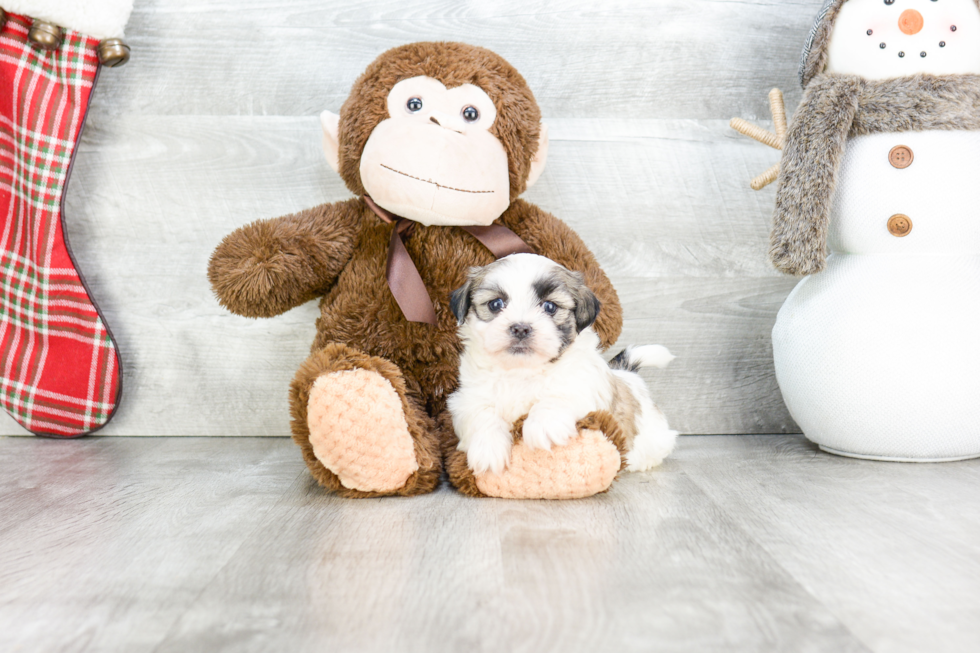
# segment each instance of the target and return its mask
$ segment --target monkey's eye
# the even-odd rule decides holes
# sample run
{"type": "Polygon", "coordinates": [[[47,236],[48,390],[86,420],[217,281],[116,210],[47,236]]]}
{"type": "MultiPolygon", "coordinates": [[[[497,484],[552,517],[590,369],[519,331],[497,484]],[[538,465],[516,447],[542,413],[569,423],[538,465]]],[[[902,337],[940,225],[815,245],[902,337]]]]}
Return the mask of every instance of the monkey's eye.
{"type": "Polygon", "coordinates": [[[467,106],[462,110],[461,114],[467,122],[474,122],[478,120],[480,116],[479,111],[475,107],[471,106],[467,106]]]}
{"type": "Polygon", "coordinates": [[[417,97],[412,97],[407,101],[406,106],[408,110],[413,113],[417,113],[419,111],[423,108],[423,104],[421,99],[417,97]]]}
{"type": "Polygon", "coordinates": [[[545,313],[552,316],[556,313],[558,309],[557,305],[553,302],[549,301],[545,301],[542,305],[542,307],[545,313]]]}
{"type": "Polygon", "coordinates": [[[505,304],[504,300],[500,298],[497,298],[488,302],[487,307],[492,313],[498,313],[503,310],[505,304]]]}

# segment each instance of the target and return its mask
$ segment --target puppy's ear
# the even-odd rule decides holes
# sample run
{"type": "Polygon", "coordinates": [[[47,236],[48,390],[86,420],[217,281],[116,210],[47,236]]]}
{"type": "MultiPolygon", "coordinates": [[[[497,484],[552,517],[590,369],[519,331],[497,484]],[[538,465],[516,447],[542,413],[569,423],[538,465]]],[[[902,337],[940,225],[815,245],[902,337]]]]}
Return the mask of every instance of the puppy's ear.
{"type": "Polygon", "coordinates": [[[585,284],[584,277],[581,273],[575,272],[573,275],[577,282],[569,288],[576,304],[574,314],[576,322],[576,328],[579,333],[593,324],[599,315],[601,304],[597,297],[585,284]]]}
{"type": "Polygon", "coordinates": [[[585,291],[585,297],[576,301],[576,309],[575,314],[577,330],[579,333],[593,324],[597,318],[601,308],[601,304],[596,295],[586,288],[585,291]]]}
{"type": "Polygon", "coordinates": [[[463,286],[456,290],[451,294],[450,305],[452,311],[457,320],[458,324],[462,324],[465,320],[470,308],[470,294],[473,282],[471,277],[463,286]]]}

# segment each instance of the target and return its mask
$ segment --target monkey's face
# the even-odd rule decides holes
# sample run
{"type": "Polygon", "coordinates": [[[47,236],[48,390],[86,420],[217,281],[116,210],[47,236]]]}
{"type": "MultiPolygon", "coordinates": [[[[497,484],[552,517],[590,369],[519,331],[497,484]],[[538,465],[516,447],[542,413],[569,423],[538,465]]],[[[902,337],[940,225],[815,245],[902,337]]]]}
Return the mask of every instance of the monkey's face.
{"type": "Polygon", "coordinates": [[[380,55],[356,81],[339,115],[326,110],[320,115],[326,159],[355,195],[369,194],[377,204],[395,214],[426,225],[488,225],[504,213],[514,199],[535,183],[544,170],[548,151],[548,127],[540,122],[540,110],[525,80],[502,57],[484,48],[451,42],[422,42],[398,46],[380,55]]]}
{"type": "Polygon", "coordinates": [[[420,76],[403,80],[394,85],[387,97],[388,118],[380,122],[372,132],[363,150],[360,165],[361,180],[366,191],[380,206],[398,215],[426,225],[489,225],[509,207],[510,182],[507,155],[502,143],[489,131],[496,118],[496,109],[490,97],[476,85],[468,84],[449,89],[431,77],[420,76]]]}

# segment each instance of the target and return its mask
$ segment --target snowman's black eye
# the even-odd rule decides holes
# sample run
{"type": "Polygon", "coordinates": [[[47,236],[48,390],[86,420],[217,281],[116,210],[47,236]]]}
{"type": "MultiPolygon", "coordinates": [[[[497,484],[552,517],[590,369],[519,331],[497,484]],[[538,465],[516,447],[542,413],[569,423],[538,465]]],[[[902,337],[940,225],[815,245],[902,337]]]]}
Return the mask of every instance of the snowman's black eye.
{"type": "Polygon", "coordinates": [[[883,42],[879,44],[880,49],[884,49],[886,48],[886,44],[887,43],[883,42]]]}
{"type": "Polygon", "coordinates": [[[886,5],[890,5],[894,4],[895,0],[884,0],[884,2],[886,5]]]}
{"type": "Polygon", "coordinates": [[[868,29],[867,31],[867,35],[869,35],[869,36],[873,34],[873,30],[872,29],[868,29]]]}
{"type": "Polygon", "coordinates": [[[905,54],[904,51],[900,51],[898,54],[898,55],[900,58],[904,58],[905,54]]]}
{"type": "Polygon", "coordinates": [[[939,43],[939,47],[943,48],[944,47],[946,46],[946,42],[944,41],[942,41],[939,43]]]}
{"type": "Polygon", "coordinates": [[[920,54],[920,57],[925,58],[927,55],[928,54],[924,51],[923,50],[920,54]]]}
{"type": "Polygon", "coordinates": [[[423,104],[421,99],[417,97],[413,97],[408,100],[406,104],[407,109],[411,112],[415,113],[419,111],[423,108],[423,104]]]}
{"type": "Polygon", "coordinates": [[[954,25],[952,25],[950,29],[951,29],[952,33],[953,32],[957,31],[957,27],[954,25]]]}

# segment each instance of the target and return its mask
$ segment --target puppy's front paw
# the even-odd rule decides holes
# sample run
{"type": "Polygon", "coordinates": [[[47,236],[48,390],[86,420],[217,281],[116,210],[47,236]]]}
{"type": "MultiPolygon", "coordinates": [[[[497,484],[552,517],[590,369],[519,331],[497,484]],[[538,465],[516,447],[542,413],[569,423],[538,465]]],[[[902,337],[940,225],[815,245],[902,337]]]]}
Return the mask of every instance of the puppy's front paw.
{"type": "Polygon", "coordinates": [[[489,428],[478,432],[473,435],[466,450],[468,467],[477,475],[489,472],[500,474],[504,472],[509,461],[512,445],[512,435],[506,431],[489,428]]]}
{"type": "Polygon", "coordinates": [[[578,434],[576,422],[571,411],[545,407],[539,405],[532,408],[524,423],[522,432],[524,441],[529,448],[550,450],[552,444],[560,446],[567,444],[568,440],[578,434]]]}

